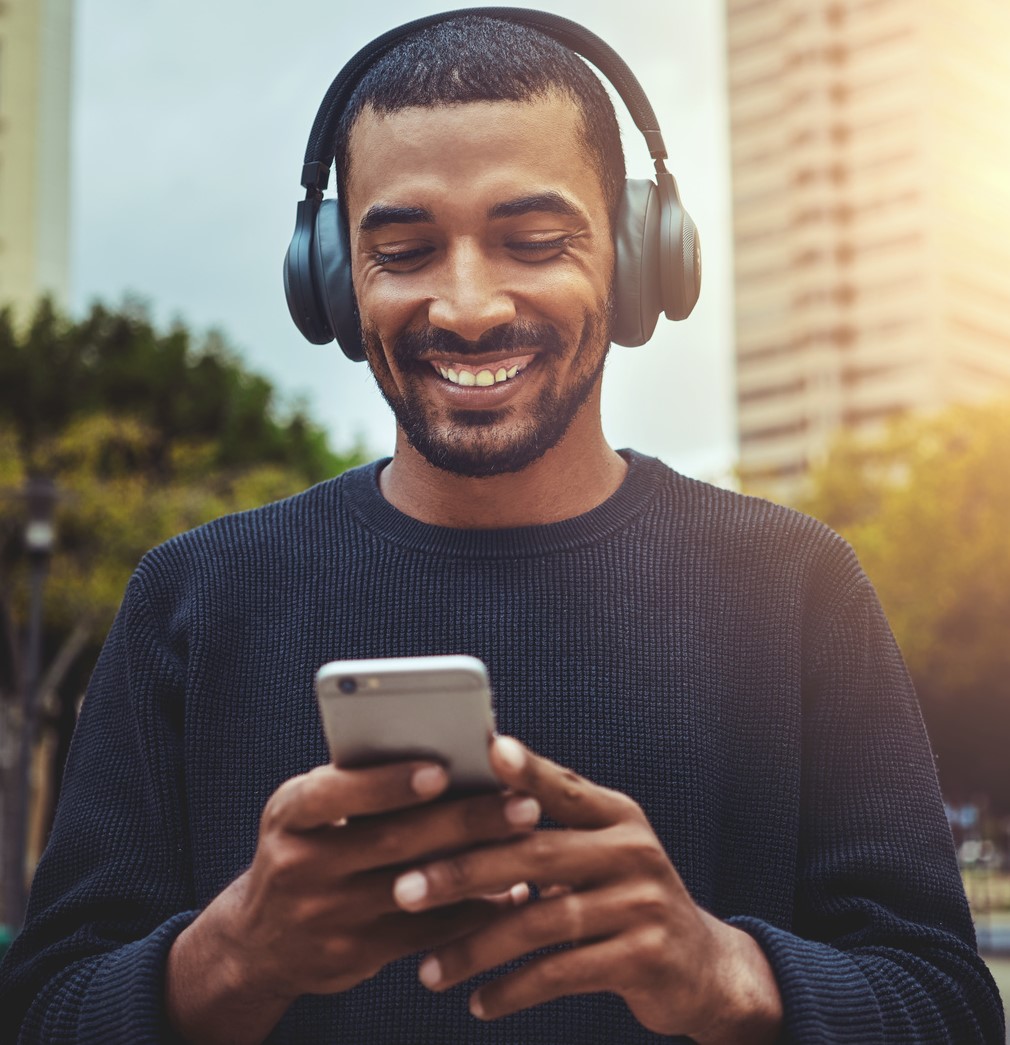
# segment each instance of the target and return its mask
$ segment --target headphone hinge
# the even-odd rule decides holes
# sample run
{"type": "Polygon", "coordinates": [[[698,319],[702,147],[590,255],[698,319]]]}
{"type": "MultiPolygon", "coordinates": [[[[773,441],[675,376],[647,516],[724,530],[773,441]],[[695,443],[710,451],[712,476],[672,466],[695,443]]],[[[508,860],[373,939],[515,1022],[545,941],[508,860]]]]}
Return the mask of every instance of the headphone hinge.
{"type": "Polygon", "coordinates": [[[642,133],[645,139],[650,155],[658,165],[669,156],[661,133],[658,128],[653,129],[642,129],[642,133]]]}
{"type": "Polygon", "coordinates": [[[308,190],[310,195],[314,193],[321,197],[328,184],[330,169],[328,164],[318,161],[313,161],[304,164],[300,184],[308,190]]]}

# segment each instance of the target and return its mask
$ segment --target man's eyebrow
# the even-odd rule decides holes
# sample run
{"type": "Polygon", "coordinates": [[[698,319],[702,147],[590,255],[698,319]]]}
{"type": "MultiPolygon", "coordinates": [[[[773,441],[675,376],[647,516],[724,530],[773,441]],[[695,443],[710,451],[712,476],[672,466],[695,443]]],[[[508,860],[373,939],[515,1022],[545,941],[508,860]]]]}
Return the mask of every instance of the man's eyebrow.
{"type": "Polygon", "coordinates": [[[541,193],[537,193],[494,204],[488,210],[488,219],[493,220],[520,216],[534,212],[546,212],[574,218],[584,217],[583,211],[573,202],[557,191],[550,190],[541,193]]]}
{"type": "Polygon", "coordinates": [[[433,223],[434,218],[430,211],[420,206],[403,206],[376,204],[369,208],[360,220],[359,227],[359,232],[370,232],[388,225],[401,224],[433,223]]]}

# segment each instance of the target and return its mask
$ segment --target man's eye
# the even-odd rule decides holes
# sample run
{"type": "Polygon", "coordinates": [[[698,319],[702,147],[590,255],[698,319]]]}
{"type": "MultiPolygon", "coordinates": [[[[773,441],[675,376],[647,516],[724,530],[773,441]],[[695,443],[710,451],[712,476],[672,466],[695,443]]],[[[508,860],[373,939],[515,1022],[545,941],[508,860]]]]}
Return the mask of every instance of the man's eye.
{"type": "Polygon", "coordinates": [[[566,236],[550,240],[510,241],[508,245],[509,249],[517,252],[532,260],[540,260],[542,256],[555,255],[565,248],[570,241],[570,237],[566,236]]]}
{"type": "Polygon", "coordinates": [[[371,258],[378,266],[397,269],[408,269],[417,264],[432,251],[431,247],[425,246],[399,251],[386,251],[374,250],[370,252],[371,258]]]}

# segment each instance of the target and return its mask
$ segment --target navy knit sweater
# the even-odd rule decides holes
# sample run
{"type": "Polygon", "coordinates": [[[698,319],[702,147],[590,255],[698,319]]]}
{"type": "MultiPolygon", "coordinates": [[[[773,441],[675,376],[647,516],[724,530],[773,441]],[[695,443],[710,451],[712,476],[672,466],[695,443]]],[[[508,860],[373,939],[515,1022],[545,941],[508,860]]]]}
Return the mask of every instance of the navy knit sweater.
{"type": "MultiPolygon", "coordinates": [[[[995,987],[979,960],[918,708],[905,669],[870,585],[845,542],[802,515],[680,477],[652,459],[628,453],[630,472],[615,496],[582,517],[550,525],[494,531],[456,531],[418,523],[393,509],[378,492],[376,465],[353,471],[281,503],[216,521],[153,550],[134,575],[84,703],[52,837],[33,886],[28,922],[0,970],[1,1038],[45,1042],[138,1043],[168,1039],[162,1000],[163,960],[174,937],[252,858],[262,804],[282,781],[327,759],[311,683],[320,663],[336,658],[461,652],[485,659],[494,684],[498,727],[549,757],[638,800],[697,902],[754,935],[770,959],[783,993],[787,1042],[1003,1042],[1002,1015],[995,987]]],[[[486,1025],[467,1015],[465,986],[437,996],[419,985],[414,958],[397,963],[346,995],[301,998],[269,1039],[278,1042],[412,1043],[631,1043],[660,1040],[637,1024],[617,995],[572,997],[486,1025]]]]}

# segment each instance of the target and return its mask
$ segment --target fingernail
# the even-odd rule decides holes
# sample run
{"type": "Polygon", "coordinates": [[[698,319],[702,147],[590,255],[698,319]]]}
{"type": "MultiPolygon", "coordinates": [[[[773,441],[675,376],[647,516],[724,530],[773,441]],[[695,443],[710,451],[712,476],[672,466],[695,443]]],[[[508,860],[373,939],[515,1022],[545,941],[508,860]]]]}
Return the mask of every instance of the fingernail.
{"type": "Polygon", "coordinates": [[[470,996],[469,1007],[469,1012],[475,1017],[481,1019],[485,1019],[485,1011],[480,998],[479,992],[476,992],[470,996]]]}
{"type": "Polygon", "coordinates": [[[428,955],[421,963],[418,970],[418,975],[420,980],[423,985],[429,988],[433,988],[439,984],[442,978],[442,972],[440,964],[437,958],[433,955],[428,955]]]}
{"type": "Polygon", "coordinates": [[[525,753],[521,745],[511,737],[499,736],[495,742],[499,758],[510,770],[517,771],[521,769],[525,761],[525,753]]]}
{"type": "Polygon", "coordinates": [[[447,781],[447,774],[443,767],[436,765],[428,765],[415,770],[411,778],[411,786],[418,795],[427,796],[438,793],[445,785],[447,781]]]}
{"type": "Polygon", "coordinates": [[[426,897],[428,890],[428,884],[425,875],[418,871],[411,871],[399,877],[394,884],[393,892],[394,898],[399,905],[405,907],[414,906],[426,897]]]}
{"type": "Polygon", "coordinates": [[[537,823],[540,818],[541,812],[540,806],[536,799],[527,796],[510,798],[506,803],[504,809],[505,817],[508,822],[516,826],[529,826],[537,823]]]}

